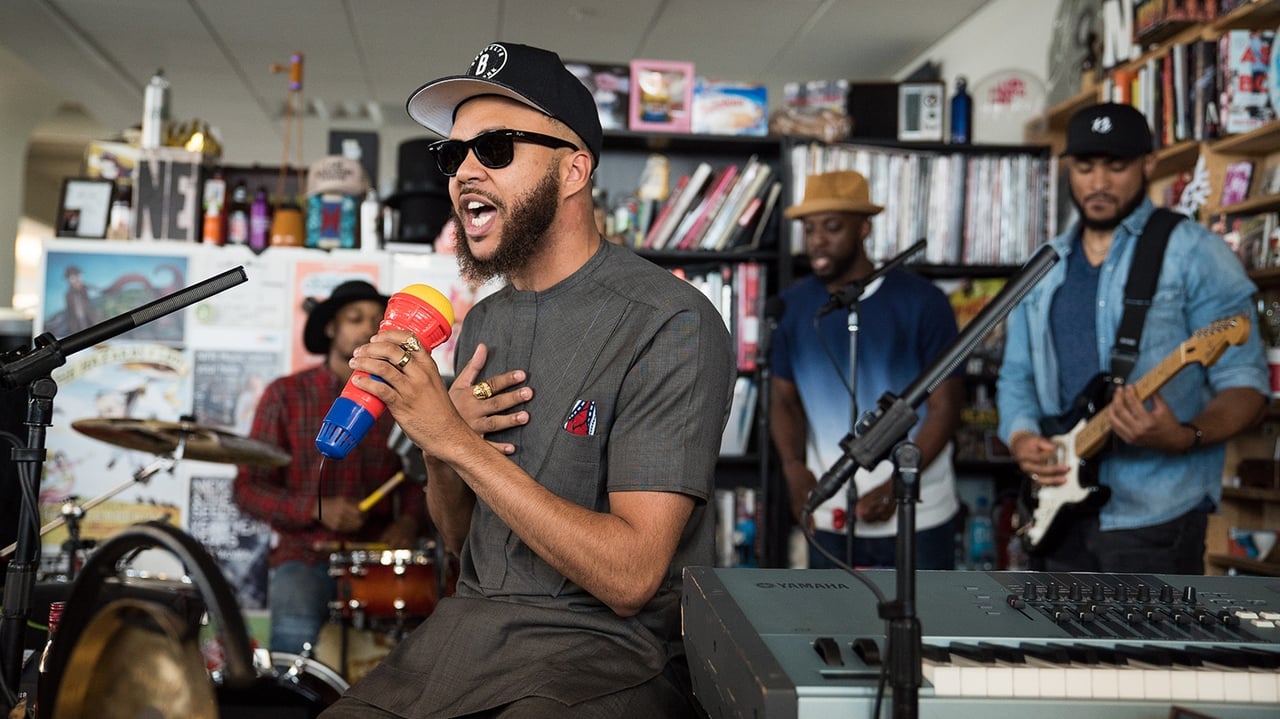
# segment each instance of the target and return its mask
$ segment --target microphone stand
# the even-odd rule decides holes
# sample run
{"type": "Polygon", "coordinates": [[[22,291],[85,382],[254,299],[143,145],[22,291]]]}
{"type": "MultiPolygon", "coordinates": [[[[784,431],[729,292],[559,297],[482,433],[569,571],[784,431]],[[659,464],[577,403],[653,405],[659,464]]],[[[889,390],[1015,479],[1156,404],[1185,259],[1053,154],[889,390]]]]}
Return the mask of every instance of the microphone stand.
{"type": "MultiPolygon", "coordinates": [[[[927,241],[922,238],[898,255],[875,269],[866,277],[847,283],[843,289],[831,294],[829,302],[817,313],[819,318],[838,307],[848,307],[847,326],[849,334],[849,371],[851,399],[850,428],[855,427],[859,416],[857,393],[858,337],[860,326],[859,316],[861,296],[867,287],[891,270],[902,264],[925,247],[927,241]]],[[[845,561],[851,567],[854,563],[856,506],[858,498],[856,484],[850,483],[846,491],[845,561]]]]}
{"type": "MultiPolygon", "coordinates": [[[[859,421],[856,433],[849,434],[839,442],[845,453],[822,477],[806,502],[806,511],[810,512],[836,492],[860,468],[871,468],[883,460],[917,422],[916,407],[969,356],[976,345],[1022,298],[1060,258],[1049,245],[1044,244],[960,333],[947,349],[898,397],[887,391],[881,396],[875,409],[865,413],[859,421]]],[[[910,467],[912,456],[908,450],[894,455],[894,462],[903,465],[896,468],[895,490],[899,504],[899,543],[896,548],[898,599],[880,604],[879,615],[890,623],[886,635],[889,677],[893,692],[894,718],[912,719],[918,715],[918,690],[921,683],[921,633],[915,611],[914,503],[918,496],[918,467],[910,467]]],[[[918,465],[920,451],[916,448],[914,462],[918,465]]]]}
{"type": "Polygon", "coordinates": [[[248,280],[243,267],[237,267],[187,288],[75,333],[60,341],[47,332],[35,338],[32,348],[19,350],[0,356],[0,386],[7,388],[28,386],[27,446],[13,448],[11,455],[19,471],[23,499],[14,558],[7,569],[0,629],[0,674],[7,701],[13,701],[10,690],[20,685],[24,636],[40,553],[40,538],[38,496],[46,450],[46,428],[52,425],[53,399],[58,387],[51,377],[52,371],[65,364],[67,356],[193,304],[248,280]]]}

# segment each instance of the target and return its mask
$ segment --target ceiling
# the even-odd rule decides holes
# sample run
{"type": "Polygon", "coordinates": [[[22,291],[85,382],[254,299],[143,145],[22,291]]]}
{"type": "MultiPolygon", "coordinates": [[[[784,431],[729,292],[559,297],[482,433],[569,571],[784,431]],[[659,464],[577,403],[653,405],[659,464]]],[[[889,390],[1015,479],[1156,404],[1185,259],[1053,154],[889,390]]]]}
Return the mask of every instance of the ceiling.
{"type": "Polygon", "coordinates": [[[406,97],[428,79],[464,71],[473,56],[489,41],[506,40],[554,48],[564,59],[623,64],[633,58],[693,61],[699,76],[765,82],[776,99],[785,81],[819,79],[883,80],[902,74],[907,64],[989,1],[985,0],[537,0],[47,0],[1,0],[0,5],[0,46],[67,100],[81,105],[102,127],[122,129],[140,122],[145,84],[158,67],[170,81],[174,119],[202,118],[219,129],[230,158],[264,140],[279,149],[289,72],[272,72],[272,65],[288,66],[291,52],[303,53],[303,101],[329,123],[415,130],[403,110],[406,97]]]}

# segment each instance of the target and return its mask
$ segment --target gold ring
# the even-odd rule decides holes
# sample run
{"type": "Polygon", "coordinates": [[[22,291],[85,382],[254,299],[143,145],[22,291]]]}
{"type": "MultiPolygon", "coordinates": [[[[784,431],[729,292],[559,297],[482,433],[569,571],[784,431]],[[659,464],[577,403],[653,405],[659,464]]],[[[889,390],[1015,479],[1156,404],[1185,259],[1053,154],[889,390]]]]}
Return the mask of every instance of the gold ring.
{"type": "Polygon", "coordinates": [[[400,359],[396,364],[397,369],[403,369],[411,361],[412,356],[410,352],[406,350],[400,359]]]}
{"type": "Polygon", "coordinates": [[[405,352],[416,352],[422,349],[422,347],[416,335],[411,334],[407,340],[399,345],[405,352]]]}
{"type": "Polygon", "coordinates": [[[482,381],[473,385],[472,389],[472,393],[475,398],[479,400],[485,400],[493,396],[493,391],[491,385],[486,381],[482,381]]]}

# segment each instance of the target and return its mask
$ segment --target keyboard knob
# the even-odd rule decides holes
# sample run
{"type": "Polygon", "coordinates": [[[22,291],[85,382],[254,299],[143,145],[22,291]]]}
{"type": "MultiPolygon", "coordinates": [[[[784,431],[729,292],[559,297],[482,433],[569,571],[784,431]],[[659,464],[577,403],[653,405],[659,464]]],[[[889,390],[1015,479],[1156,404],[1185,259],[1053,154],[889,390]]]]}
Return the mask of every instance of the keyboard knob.
{"type": "Polygon", "coordinates": [[[1197,593],[1195,587],[1191,585],[1188,585],[1184,587],[1182,594],[1182,599],[1184,603],[1191,604],[1195,604],[1197,601],[1197,593]]]}
{"type": "Polygon", "coordinates": [[[1151,601],[1151,594],[1150,587],[1144,584],[1140,584],[1137,591],[1137,597],[1139,602],[1146,603],[1151,601]]]}
{"type": "Polygon", "coordinates": [[[1159,598],[1160,602],[1167,604],[1174,602],[1173,586],[1166,584],[1161,587],[1159,594],[1159,598]]]}
{"type": "Polygon", "coordinates": [[[1077,583],[1073,583],[1069,591],[1069,600],[1078,602],[1083,599],[1081,586],[1077,583]]]}
{"type": "Polygon", "coordinates": [[[1006,603],[1011,607],[1015,609],[1021,609],[1025,607],[1025,601],[1020,596],[1015,593],[1010,593],[1006,598],[1006,603]]]}
{"type": "Polygon", "coordinates": [[[1027,581],[1024,586],[1023,598],[1028,601],[1033,601],[1037,599],[1039,595],[1038,590],[1038,585],[1031,581],[1027,581]]]}

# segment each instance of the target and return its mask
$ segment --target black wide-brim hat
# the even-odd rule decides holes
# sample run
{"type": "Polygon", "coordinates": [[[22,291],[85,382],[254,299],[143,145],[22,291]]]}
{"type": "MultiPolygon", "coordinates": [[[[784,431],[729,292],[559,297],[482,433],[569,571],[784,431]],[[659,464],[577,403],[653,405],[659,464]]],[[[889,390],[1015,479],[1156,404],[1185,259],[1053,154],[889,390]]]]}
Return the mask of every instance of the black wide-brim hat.
{"type": "Polygon", "coordinates": [[[378,302],[385,306],[389,300],[389,296],[381,294],[371,283],[359,280],[346,281],[334,288],[329,297],[315,305],[310,311],[304,326],[303,341],[308,352],[315,354],[327,354],[332,341],[325,331],[326,326],[345,305],[358,301],[369,300],[378,302]]]}

